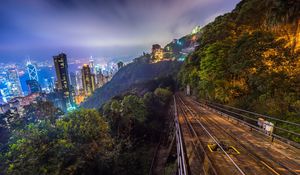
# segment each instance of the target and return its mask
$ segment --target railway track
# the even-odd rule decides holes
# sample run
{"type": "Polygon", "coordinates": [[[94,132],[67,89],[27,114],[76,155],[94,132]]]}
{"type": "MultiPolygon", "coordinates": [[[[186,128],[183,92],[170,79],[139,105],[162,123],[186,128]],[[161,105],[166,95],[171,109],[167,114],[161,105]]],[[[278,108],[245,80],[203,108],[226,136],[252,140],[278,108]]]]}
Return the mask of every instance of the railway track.
{"type": "MultiPolygon", "coordinates": [[[[188,126],[188,130],[190,130],[192,135],[191,136],[196,138],[197,139],[197,143],[193,142],[195,143],[195,147],[197,147],[197,145],[200,145],[202,151],[201,153],[202,157],[204,155],[209,165],[208,171],[204,171],[204,174],[232,174],[232,175],[236,174],[240,174],[245,175],[245,174],[235,162],[226,152],[223,148],[223,154],[218,154],[218,157],[207,154],[208,150],[206,146],[207,142],[203,142],[201,138],[199,136],[203,137],[202,130],[205,127],[202,125],[196,125],[195,121],[191,121],[192,117],[193,118],[184,104],[180,99],[181,98],[177,96],[178,101],[181,102],[177,105],[181,111],[182,117],[188,126]],[[223,162],[221,166],[215,166],[218,164],[220,165],[220,160],[223,162]],[[224,169],[224,165],[225,167],[229,167],[231,168],[224,169]],[[219,162],[214,160],[217,158],[219,162]],[[231,161],[224,161],[229,159],[231,161]],[[234,167],[236,168],[232,168],[232,164],[234,167]]],[[[201,167],[204,164],[199,164],[195,166],[201,167]]],[[[210,135],[213,140],[215,136],[210,135]]],[[[216,143],[218,144],[217,140],[216,143]]],[[[183,132],[184,134],[184,129],[183,132]]]]}
{"type": "MultiPolygon", "coordinates": [[[[204,120],[211,125],[216,128],[223,133],[225,133],[234,140],[234,141],[238,146],[239,147],[247,151],[247,154],[251,157],[256,161],[261,164],[262,167],[266,168],[271,172],[276,175],[285,174],[296,175],[300,173],[300,164],[297,163],[290,160],[289,165],[294,168],[291,168],[287,166],[282,162],[282,158],[278,159],[274,158],[274,156],[269,153],[269,150],[264,150],[264,148],[261,148],[249,141],[250,140],[243,139],[243,142],[234,134],[230,131],[230,128],[225,128],[224,126],[218,125],[218,121],[216,121],[216,118],[210,117],[203,117],[204,120]],[[259,151],[264,153],[262,154],[255,153],[259,151]],[[293,170],[294,169],[298,170],[297,172],[293,170]]],[[[200,103],[194,100],[192,102],[197,105],[201,105],[199,106],[204,110],[202,111],[206,110],[200,103]]]]}
{"type": "MultiPolygon", "coordinates": [[[[187,150],[188,150],[187,154],[187,158],[190,166],[189,167],[189,174],[205,174],[206,171],[204,167],[200,168],[203,163],[204,163],[206,155],[203,145],[202,145],[198,136],[195,130],[191,125],[191,124],[188,119],[187,114],[182,107],[182,106],[177,103],[176,103],[178,111],[178,116],[180,123],[181,129],[185,139],[186,149],[187,150]],[[190,147],[190,149],[187,148],[190,147]]],[[[207,171],[209,172],[213,172],[209,174],[217,174],[211,163],[209,159],[206,160],[209,162],[211,169],[207,171]]]]}
{"type": "MultiPolygon", "coordinates": [[[[206,145],[210,143],[216,144],[221,150],[221,152],[210,152],[206,155],[210,161],[211,165],[215,169],[215,173],[221,174],[220,170],[224,172],[226,167],[232,170],[234,169],[236,171],[231,171],[230,174],[264,174],[269,175],[276,174],[274,175],[287,174],[298,174],[281,165],[281,169],[285,169],[284,174],[275,169],[269,161],[264,160],[256,154],[254,152],[241,142],[231,133],[226,129],[218,124],[218,123],[215,119],[207,117],[204,110],[197,113],[195,110],[188,105],[184,101],[179,95],[175,98],[178,99],[179,104],[178,105],[183,115],[184,119],[188,124],[190,129],[189,129],[192,134],[200,143],[205,153],[208,151],[206,145]],[[222,146],[221,143],[225,142],[229,145],[237,149],[242,154],[228,154],[222,146]],[[206,136],[203,136],[205,132],[206,136]],[[220,168],[216,168],[219,166],[220,168]]],[[[228,174],[227,172],[222,174],[228,174]]],[[[204,152],[199,152],[202,154],[204,152]]]]}

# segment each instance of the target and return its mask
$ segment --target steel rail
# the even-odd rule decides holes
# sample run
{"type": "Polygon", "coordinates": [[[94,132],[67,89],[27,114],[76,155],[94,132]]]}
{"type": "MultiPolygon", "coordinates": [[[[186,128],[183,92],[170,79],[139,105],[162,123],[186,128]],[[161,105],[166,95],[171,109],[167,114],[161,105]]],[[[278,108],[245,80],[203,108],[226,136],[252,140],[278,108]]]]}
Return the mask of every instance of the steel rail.
{"type": "MultiPolygon", "coordinates": [[[[232,114],[235,114],[241,117],[250,118],[247,116],[245,116],[241,114],[227,110],[228,109],[219,108],[221,107],[218,108],[219,110],[215,109],[213,105],[209,105],[203,102],[199,102],[195,100],[192,100],[196,103],[204,107],[214,111],[215,112],[219,113],[221,115],[229,117],[235,120],[237,120],[243,124],[248,126],[249,127],[254,129],[258,132],[263,133],[261,134],[266,134],[263,129],[252,124],[243,120],[239,119],[239,118],[232,115],[226,114],[228,113],[221,112],[220,109],[224,109],[223,110],[232,114]]],[[[289,139],[278,135],[278,134],[273,133],[270,135],[265,135],[271,137],[273,141],[273,138],[277,138],[278,140],[283,142],[283,140],[285,144],[287,142],[288,144],[293,146],[297,148],[300,148],[300,144],[289,139]]],[[[299,137],[300,137],[299,134],[288,130],[277,127],[274,126],[274,128],[290,133],[295,135],[299,137]]],[[[255,120],[251,118],[253,121],[255,120]]]]}
{"type": "MultiPolygon", "coordinates": [[[[244,172],[236,163],[227,153],[217,140],[206,128],[207,127],[203,127],[205,126],[196,118],[196,120],[198,123],[204,130],[213,140],[224,153],[232,163],[235,167],[240,173],[240,174],[245,175],[247,175],[244,172]]],[[[182,104],[187,108],[190,113],[194,116],[194,115],[183,101],[181,98],[179,98],[182,104]]]]}
{"type": "Polygon", "coordinates": [[[177,147],[178,171],[179,175],[188,175],[187,169],[186,165],[187,166],[185,158],[185,154],[183,144],[182,134],[180,126],[178,120],[178,114],[176,100],[175,101],[175,96],[173,96],[174,103],[175,119],[174,117],[176,132],[176,138],[177,142],[176,147],[177,147]]]}
{"type": "MultiPolygon", "coordinates": [[[[187,118],[187,114],[180,105],[179,107],[184,115],[184,119],[187,123],[189,127],[189,130],[193,132],[192,133],[190,131],[191,135],[193,133],[193,134],[196,138],[199,143],[201,150],[204,155],[204,159],[206,157],[208,161],[209,165],[211,168],[214,174],[216,175],[218,174],[214,167],[213,166],[212,162],[209,157],[204,148],[197,133],[191,123],[187,118]]],[[[195,141],[192,141],[194,147],[197,152],[197,147],[194,142],[195,141]]],[[[198,151],[197,153],[196,152],[197,156],[201,161],[200,155],[199,157],[198,151]]]]}
{"type": "MultiPolygon", "coordinates": [[[[263,159],[252,151],[247,148],[241,141],[233,136],[223,127],[219,126],[216,122],[217,122],[216,119],[210,118],[205,118],[206,121],[212,121],[209,123],[211,123],[216,127],[222,130],[223,131],[233,139],[235,140],[235,142],[245,149],[251,156],[261,164],[268,168],[270,171],[277,175],[279,175],[279,173],[273,168],[265,162],[264,163],[263,159]]],[[[294,175],[298,174],[296,173],[292,170],[279,162],[273,160],[269,160],[272,162],[278,165],[286,170],[290,173],[294,175]]],[[[192,101],[193,103],[198,104],[200,103],[192,99],[192,101]]],[[[204,104],[200,104],[201,107],[204,108],[206,108],[202,105],[204,104]]]]}

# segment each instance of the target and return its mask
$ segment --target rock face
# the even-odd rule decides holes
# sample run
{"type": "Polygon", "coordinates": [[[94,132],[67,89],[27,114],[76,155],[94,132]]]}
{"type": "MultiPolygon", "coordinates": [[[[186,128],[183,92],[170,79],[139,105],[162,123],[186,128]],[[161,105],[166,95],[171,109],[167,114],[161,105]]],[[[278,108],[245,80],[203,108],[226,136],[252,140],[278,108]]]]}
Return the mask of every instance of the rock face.
{"type": "Polygon", "coordinates": [[[121,94],[125,92],[131,88],[133,84],[136,84],[148,81],[156,78],[169,76],[172,75],[176,76],[181,66],[182,62],[172,61],[165,61],[152,64],[140,62],[134,62],[125,66],[118,71],[109,83],[106,84],[102,87],[96,90],[93,95],[88,98],[81,106],[85,108],[98,108],[107,101],[113,97],[121,94]]]}

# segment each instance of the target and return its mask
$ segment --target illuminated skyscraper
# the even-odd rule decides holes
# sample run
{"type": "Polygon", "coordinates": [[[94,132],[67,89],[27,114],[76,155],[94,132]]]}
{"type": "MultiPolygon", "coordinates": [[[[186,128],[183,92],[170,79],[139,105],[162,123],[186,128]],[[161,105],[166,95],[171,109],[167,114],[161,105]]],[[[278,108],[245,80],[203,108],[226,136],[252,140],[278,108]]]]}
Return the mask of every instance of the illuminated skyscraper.
{"type": "Polygon", "coordinates": [[[27,71],[29,76],[29,80],[26,80],[26,83],[28,88],[29,94],[39,92],[41,91],[41,88],[38,82],[38,76],[37,69],[36,65],[32,64],[33,63],[29,60],[26,65],[27,67],[27,71]]]}
{"type": "Polygon", "coordinates": [[[56,78],[57,76],[56,83],[56,90],[63,93],[63,96],[66,102],[67,109],[73,107],[73,100],[70,83],[68,69],[67,57],[66,54],[62,53],[56,56],[53,56],[56,73],[56,78]]]}
{"type": "Polygon", "coordinates": [[[89,62],[89,66],[92,74],[95,74],[95,67],[93,58],[91,55],[89,62]]]}
{"type": "Polygon", "coordinates": [[[28,74],[29,76],[29,80],[36,80],[38,83],[38,78],[37,69],[35,65],[31,63],[31,61],[29,60],[26,65],[27,67],[28,74]]]}
{"type": "Polygon", "coordinates": [[[95,75],[91,73],[91,71],[89,65],[85,64],[84,66],[83,64],[82,72],[82,76],[83,88],[85,92],[86,95],[88,96],[92,94],[95,89],[95,75]]]}
{"type": "Polygon", "coordinates": [[[10,93],[13,97],[22,96],[23,96],[23,92],[22,90],[20,81],[19,76],[17,69],[18,68],[9,68],[7,74],[8,86],[10,93]]]}
{"type": "Polygon", "coordinates": [[[73,72],[71,72],[70,75],[70,82],[74,89],[75,87],[76,89],[77,84],[76,79],[76,74],[73,72]]]}
{"type": "Polygon", "coordinates": [[[82,77],[81,72],[82,71],[76,71],[76,91],[78,92],[82,89],[83,89],[82,77]]]}

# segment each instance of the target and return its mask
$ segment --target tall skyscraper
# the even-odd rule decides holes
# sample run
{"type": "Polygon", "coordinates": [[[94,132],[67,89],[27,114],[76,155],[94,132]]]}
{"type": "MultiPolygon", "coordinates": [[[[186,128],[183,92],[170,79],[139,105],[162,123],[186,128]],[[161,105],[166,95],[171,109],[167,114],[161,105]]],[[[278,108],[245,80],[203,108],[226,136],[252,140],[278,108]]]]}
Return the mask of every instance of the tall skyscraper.
{"type": "Polygon", "coordinates": [[[76,88],[77,94],[82,88],[83,90],[83,86],[82,77],[81,71],[76,71],[76,86],[77,84],[76,88]]]}
{"type": "Polygon", "coordinates": [[[29,62],[28,60],[26,64],[27,68],[27,71],[29,76],[29,80],[26,80],[26,82],[28,89],[29,94],[39,92],[41,92],[41,88],[38,82],[38,77],[37,68],[35,64],[33,64],[29,59],[29,62]]]}
{"type": "Polygon", "coordinates": [[[37,69],[36,65],[32,64],[30,60],[26,62],[28,63],[26,64],[29,77],[29,80],[36,80],[38,83],[38,76],[37,69]]]}
{"type": "Polygon", "coordinates": [[[84,64],[82,68],[82,76],[83,88],[84,90],[86,95],[88,96],[92,94],[92,93],[95,89],[95,75],[91,73],[91,71],[89,65],[85,64],[84,64]]]}
{"type": "Polygon", "coordinates": [[[20,81],[18,71],[16,67],[14,68],[12,68],[8,69],[7,76],[8,82],[8,86],[10,93],[13,97],[22,96],[23,96],[23,92],[22,90],[20,81]]]}
{"type": "Polygon", "coordinates": [[[74,87],[72,88],[76,88],[77,84],[76,79],[76,74],[73,72],[71,72],[70,75],[70,84],[74,87]]]}
{"type": "Polygon", "coordinates": [[[56,73],[56,78],[57,76],[56,83],[56,90],[60,92],[63,92],[63,96],[66,102],[67,109],[73,107],[73,101],[72,92],[70,84],[68,69],[68,65],[67,58],[66,54],[62,53],[58,55],[57,56],[53,56],[56,73]]]}
{"type": "Polygon", "coordinates": [[[91,56],[89,60],[89,66],[92,74],[95,74],[95,69],[94,60],[92,56],[91,56]]]}

